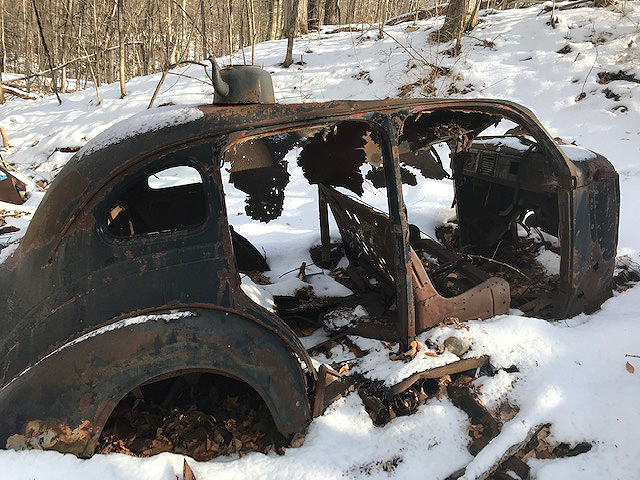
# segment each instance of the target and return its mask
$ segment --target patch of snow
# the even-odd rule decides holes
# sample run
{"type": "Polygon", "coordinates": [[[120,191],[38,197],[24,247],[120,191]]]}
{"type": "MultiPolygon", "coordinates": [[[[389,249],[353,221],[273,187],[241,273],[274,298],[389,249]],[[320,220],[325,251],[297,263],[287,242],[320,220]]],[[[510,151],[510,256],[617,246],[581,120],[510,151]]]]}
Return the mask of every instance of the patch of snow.
{"type": "Polygon", "coordinates": [[[172,106],[144,111],[117,123],[104,131],[92,139],[83,146],[78,153],[78,159],[85,155],[95,152],[125,139],[140,134],[158,130],[165,127],[187,123],[198,119],[204,116],[203,111],[195,107],[174,107],[172,106]]]}
{"type": "Polygon", "coordinates": [[[273,296],[294,296],[296,291],[301,289],[311,287],[308,283],[304,282],[296,277],[291,277],[281,281],[271,284],[264,285],[261,287],[273,296]]]}
{"type": "Polygon", "coordinates": [[[317,296],[342,297],[353,295],[352,291],[329,275],[323,274],[313,275],[308,277],[308,283],[312,286],[314,291],[317,296]]]}
{"type": "Polygon", "coordinates": [[[571,161],[581,161],[592,160],[596,158],[595,153],[585,148],[581,147],[577,145],[560,145],[562,150],[571,161]]]}
{"type": "Polygon", "coordinates": [[[500,147],[507,147],[519,151],[526,151],[530,149],[531,145],[524,142],[517,136],[505,136],[507,137],[495,138],[483,138],[481,137],[474,140],[473,144],[494,145],[500,147]]]}
{"type": "Polygon", "coordinates": [[[521,377],[516,373],[508,373],[504,370],[499,370],[495,375],[490,377],[486,376],[480,377],[473,381],[474,385],[479,386],[480,398],[488,409],[492,411],[496,410],[502,401],[508,395],[512,388],[515,381],[521,377]]]}
{"type": "Polygon", "coordinates": [[[241,280],[241,289],[252,301],[272,312],[275,312],[275,303],[272,294],[264,286],[256,284],[246,275],[242,275],[241,280]]]}
{"type": "Polygon", "coordinates": [[[542,248],[537,256],[537,260],[543,267],[547,275],[559,275],[560,271],[560,267],[561,259],[560,255],[550,250],[542,248]]]}

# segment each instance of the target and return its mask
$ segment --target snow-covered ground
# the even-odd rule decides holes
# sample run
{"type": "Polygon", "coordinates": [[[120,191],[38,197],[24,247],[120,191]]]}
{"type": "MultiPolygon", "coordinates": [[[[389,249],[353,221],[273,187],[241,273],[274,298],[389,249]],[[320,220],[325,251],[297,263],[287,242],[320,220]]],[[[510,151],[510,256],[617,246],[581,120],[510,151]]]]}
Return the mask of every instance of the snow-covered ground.
{"type": "MultiPolygon", "coordinates": [[[[241,458],[220,457],[208,463],[189,462],[198,478],[410,478],[441,479],[468,463],[466,479],[496,459],[505,448],[520,441],[532,426],[551,422],[551,441],[574,443],[591,441],[593,450],[574,458],[529,461],[535,479],[640,479],[640,444],[635,436],[640,429],[640,360],[625,355],[640,355],[640,288],[633,288],[608,300],[599,312],[553,323],[520,316],[515,312],[454,331],[471,342],[471,355],[488,354],[495,368],[517,367],[517,374],[502,370],[495,376],[476,379],[486,405],[494,408],[506,399],[521,409],[483,453],[474,458],[466,451],[468,418],[446,398],[431,399],[412,416],[398,417],[382,428],[373,425],[356,393],[338,401],[311,424],[304,445],[283,455],[253,453],[241,458]]],[[[610,159],[620,174],[621,196],[619,255],[640,262],[640,231],[636,209],[640,202],[640,83],[619,80],[600,84],[598,73],[623,71],[640,79],[640,0],[604,7],[558,11],[559,23],[553,29],[540,5],[521,10],[481,12],[479,25],[463,42],[462,55],[453,58],[441,53],[451,46],[431,44],[428,38],[442,19],[417,22],[417,30],[406,23],[389,28],[385,40],[376,40],[376,30],[328,34],[329,28],[296,40],[293,60],[306,62],[286,70],[277,66],[285,52],[285,41],[266,42],[257,46],[256,58],[273,76],[278,102],[396,97],[402,87],[430,76],[425,61],[452,69],[452,75],[436,77],[434,87],[438,96],[493,97],[510,99],[530,107],[553,135],[602,153],[610,159]]],[[[0,122],[6,129],[13,147],[1,155],[29,182],[30,199],[20,207],[0,203],[0,210],[24,212],[19,218],[7,217],[7,224],[22,228],[16,234],[0,236],[1,243],[17,242],[44,193],[34,182],[49,182],[72,155],[54,150],[59,147],[80,146],[113,124],[145,110],[160,75],[136,78],[127,83],[128,96],[121,101],[117,84],[101,87],[102,104],[98,106],[94,89],[64,95],[61,107],[52,96],[33,101],[13,100],[0,108],[0,122]]],[[[0,470],[4,479],[139,479],[172,480],[181,476],[183,456],[163,454],[145,460],[119,455],[97,455],[88,461],[52,452],[0,452],[0,470]]],[[[254,223],[242,214],[244,196],[230,195],[227,202],[231,220],[237,230],[267,252],[273,279],[309,258],[307,248],[317,240],[317,206],[305,180],[294,168],[286,192],[285,215],[267,225],[254,223]]],[[[392,362],[382,342],[355,338],[356,344],[371,351],[351,368],[392,384],[416,371],[453,360],[452,353],[431,357],[423,350],[409,363],[392,362]]],[[[407,205],[420,205],[420,217],[410,219],[428,233],[451,216],[452,185],[446,181],[429,181],[407,190],[407,205]]],[[[154,104],[172,103],[185,106],[211,102],[212,90],[203,73],[193,66],[178,70],[203,81],[170,75],[154,104]]],[[[441,326],[419,336],[441,345],[455,329],[441,326]]],[[[353,359],[352,353],[337,346],[330,361],[353,359]]],[[[335,287],[321,278],[313,278],[319,291],[335,287]]],[[[278,288],[292,288],[296,281],[284,275],[278,288]]],[[[381,205],[372,188],[365,201],[381,205]]],[[[13,249],[9,246],[0,253],[0,261],[13,249]]],[[[420,96],[419,85],[410,94],[420,96]]]]}

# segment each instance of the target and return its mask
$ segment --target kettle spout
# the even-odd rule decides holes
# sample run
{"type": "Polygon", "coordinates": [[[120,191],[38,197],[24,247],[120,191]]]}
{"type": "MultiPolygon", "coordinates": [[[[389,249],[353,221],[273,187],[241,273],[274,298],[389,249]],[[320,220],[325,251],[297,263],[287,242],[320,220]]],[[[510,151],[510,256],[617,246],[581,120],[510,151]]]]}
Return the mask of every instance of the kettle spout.
{"type": "Polygon", "coordinates": [[[209,58],[212,66],[212,74],[211,78],[215,92],[220,96],[223,97],[227,96],[229,93],[229,84],[225,82],[222,78],[220,74],[220,69],[216,62],[212,54],[209,58]]]}

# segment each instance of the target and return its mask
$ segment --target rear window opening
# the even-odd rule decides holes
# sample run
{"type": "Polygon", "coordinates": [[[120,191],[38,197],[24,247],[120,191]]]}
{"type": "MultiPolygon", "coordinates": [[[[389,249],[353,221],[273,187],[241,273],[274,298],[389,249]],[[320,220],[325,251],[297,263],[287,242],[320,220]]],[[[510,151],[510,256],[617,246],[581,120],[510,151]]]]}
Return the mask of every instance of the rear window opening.
{"type": "Polygon", "coordinates": [[[190,373],[142,385],[130,392],[117,404],[106,423],[100,436],[96,453],[121,453],[144,457],[166,452],[188,455],[198,461],[208,461],[218,456],[241,455],[254,451],[266,453],[276,450],[281,451],[285,441],[276,428],[268,408],[258,393],[245,383],[224,376],[207,373],[190,373]]]}
{"type": "MultiPolygon", "coordinates": [[[[192,166],[184,164],[174,165],[143,174],[131,181],[112,203],[106,215],[106,230],[115,237],[128,238],[157,233],[191,229],[204,223],[207,214],[206,197],[202,177],[199,171],[192,166]]],[[[178,161],[191,157],[208,155],[210,158],[210,149],[205,146],[191,147],[171,155],[167,160],[174,158],[178,161]]]]}

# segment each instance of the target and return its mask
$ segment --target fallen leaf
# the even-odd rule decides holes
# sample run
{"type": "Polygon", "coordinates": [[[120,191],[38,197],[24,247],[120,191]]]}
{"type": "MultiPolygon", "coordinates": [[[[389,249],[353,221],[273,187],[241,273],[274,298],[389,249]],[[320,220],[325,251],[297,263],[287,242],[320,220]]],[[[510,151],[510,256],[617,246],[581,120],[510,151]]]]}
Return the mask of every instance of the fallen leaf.
{"type": "Polygon", "coordinates": [[[633,374],[635,372],[635,368],[628,362],[626,362],[626,369],[629,373],[633,374]]]}
{"type": "Polygon", "coordinates": [[[305,438],[305,434],[300,433],[296,433],[291,441],[290,446],[292,448],[298,448],[302,446],[304,442],[305,438]]]}

